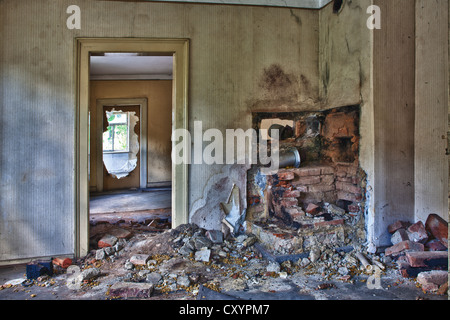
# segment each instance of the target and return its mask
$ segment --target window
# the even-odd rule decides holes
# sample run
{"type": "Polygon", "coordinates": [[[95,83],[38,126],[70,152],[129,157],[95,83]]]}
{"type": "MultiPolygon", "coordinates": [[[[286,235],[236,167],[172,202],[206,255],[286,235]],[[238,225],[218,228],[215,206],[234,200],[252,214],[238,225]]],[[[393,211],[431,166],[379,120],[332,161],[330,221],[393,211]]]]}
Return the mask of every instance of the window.
{"type": "Polygon", "coordinates": [[[117,112],[113,111],[111,112],[106,112],[107,116],[109,125],[107,129],[103,134],[103,152],[129,152],[129,116],[127,112],[117,112]]]}

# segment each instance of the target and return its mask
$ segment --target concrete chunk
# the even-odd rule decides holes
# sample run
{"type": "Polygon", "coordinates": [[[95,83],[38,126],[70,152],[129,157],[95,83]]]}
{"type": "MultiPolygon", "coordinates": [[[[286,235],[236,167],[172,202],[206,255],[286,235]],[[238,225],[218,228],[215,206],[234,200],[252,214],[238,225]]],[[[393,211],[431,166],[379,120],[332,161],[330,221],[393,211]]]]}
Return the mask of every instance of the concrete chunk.
{"type": "Polygon", "coordinates": [[[391,237],[391,241],[393,245],[403,241],[409,240],[409,237],[407,232],[405,229],[401,228],[394,232],[394,233],[391,237]]]}
{"type": "Polygon", "coordinates": [[[428,235],[425,229],[425,228],[424,224],[420,221],[418,221],[410,226],[407,230],[409,240],[416,242],[425,243],[428,239],[428,235]]]}
{"type": "Polygon", "coordinates": [[[148,283],[126,282],[117,282],[110,287],[109,292],[109,296],[115,297],[132,298],[150,298],[153,292],[154,287],[152,283],[148,283]]]}
{"type": "Polygon", "coordinates": [[[90,280],[100,275],[100,269],[96,268],[89,268],[84,270],[78,275],[77,279],[79,282],[80,283],[84,281],[90,280]]]}
{"type": "Polygon", "coordinates": [[[434,291],[438,291],[440,287],[441,286],[448,282],[448,272],[443,270],[434,270],[432,271],[428,271],[419,273],[417,277],[417,282],[421,284],[424,290],[433,292],[434,291]]]}
{"type": "Polygon", "coordinates": [[[200,250],[195,253],[195,260],[198,261],[205,262],[209,262],[210,258],[211,250],[207,249],[203,249],[205,250],[200,250]]]}
{"type": "Polygon", "coordinates": [[[146,265],[147,261],[149,260],[150,256],[145,254],[136,254],[130,258],[130,262],[134,265],[146,265]]]}
{"type": "Polygon", "coordinates": [[[206,233],[206,235],[211,242],[216,244],[218,243],[222,243],[224,238],[223,233],[222,231],[218,230],[208,230],[206,233]]]}

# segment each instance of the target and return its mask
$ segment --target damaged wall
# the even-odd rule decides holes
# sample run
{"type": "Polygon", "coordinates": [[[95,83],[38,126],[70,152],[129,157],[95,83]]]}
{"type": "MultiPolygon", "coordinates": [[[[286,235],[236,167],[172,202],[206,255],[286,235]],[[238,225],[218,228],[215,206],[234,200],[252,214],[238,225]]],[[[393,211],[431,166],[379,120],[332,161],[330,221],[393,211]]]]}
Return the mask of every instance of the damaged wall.
{"type": "Polygon", "coordinates": [[[334,14],[330,5],[320,11],[320,59],[321,99],[325,105],[332,107],[361,103],[361,131],[360,155],[361,166],[367,173],[367,200],[366,224],[369,245],[378,246],[389,245],[390,241],[387,226],[399,219],[411,221],[424,220],[433,211],[448,220],[448,171],[444,137],[447,131],[448,81],[448,1],[421,1],[405,0],[401,1],[371,0],[355,1],[347,0],[340,14],[334,14]],[[366,25],[368,17],[367,8],[373,4],[379,6],[381,13],[381,29],[369,30],[366,25]]]}
{"type": "MultiPolygon", "coordinates": [[[[346,1],[340,14],[334,14],[330,5],[321,10],[194,4],[76,0],[81,12],[81,29],[68,29],[66,8],[74,2],[45,0],[26,1],[2,0],[0,4],[0,59],[1,71],[0,104],[3,108],[0,117],[1,180],[0,185],[0,260],[5,260],[74,253],[75,188],[76,94],[76,73],[75,38],[80,37],[149,37],[190,39],[189,91],[189,128],[192,132],[194,121],[202,121],[203,129],[252,128],[252,111],[310,111],[357,104],[361,105],[360,142],[360,162],[368,177],[370,207],[367,212],[369,240],[379,245],[387,240],[385,226],[399,218],[414,218],[414,195],[415,179],[423,179],[425,173],[415,172],[413,159],[421,160],[424,155],[414,151],[414,143],[430,143],[426,135],[413,138],[421,126],[415,126],[414,58],[414,0],[375,1],[382,9],[382,29],[373,31],[366,28],[366,9],[374,0],[346,1]],[[10,132],[21,132],[11,139],[10,132]]],[[[189,180],[190,220],[208,228],[220,228],[220,214],[219,204],[227,199],[234,182],[241,190],[242,208],[246,205],[245,165],[195,165],[190,165],[189,180]]],[[[435,185],[424,179],[423,184],[435,185]]],[[[432,117],[438,120],[440,111],[432,117]]],[[[419,115],[426,118],[429,113],[419,115]]]]}
{"type": "Polygon", "coordinates": [[[374,1],[380,7],[383,17],[381,24],[381,30],[374,31],[374,113],[375,135],[375,170],[374,193],[375,197],[374,236],[377,244],[386,245],[390,244],[389,235],[386,229],[387,225],[401,219],[409,221],[414,221],[414,140],[415,102],[415,59],[415,10],[414,1],[409,0],[391,1],[383,1],[374,1]]]}
{"type": "MultiPolygon", "coordinates": [[[[251,109],[269,104],[259,101],[272,100],[268,95],[273,91],[260,85],[266,71],[276,65],[288,78],[291,83],[289,90],[290,101],[283,101],[279,94],[273,102],[278,106],[283,103],[288,108],[313,105],[318,98],[318,11],[285,8],[137,2],[75,1],[81,11],[81,29],[66,28],[67,8],[73,1],[6,1],[0,1],[1,27],[1,104],[5,112],[1,112],[1,189],[0,260],[7,260],[61,254],[74,253],[74,219],[77,204],[75,190],[76,76],[75,38],[80,37],[137,37],[190,38],[189,95],[189,128],[191,132],[195,120],[203,120],[203,129],[251,128],[251,109]],[[22,132],[11,140],[6,132],[22,132]]],[[[225,174],[230,188],[232,183],[240,184],[241,190],[245,190],[245,179],[233,181],[242,172],[241,168],[226,166],[191,165],[190,169],[189,197],[192,220],[199,221],[205,216],[204,225],[212,226],[217,220],[216,212],[208,212],[208,207],[215,208],[226,199],[228,192],[207,197],[211,184],[220,179],[214,178],[225,174]]],[[[241,197],[245,203],[245,192],[241,197]]]]}
{"type": "Polygon", "coordinates": [[[373,31],[367,28],[366,24],[368,17],[366,10],[372,4],[372,0],[363,0],[359,1],[345,1],[339,13],[334,13],[331,4],[320,10],[320,99],[323,106],[333,108],[351,105],[360,105],[360,125],[359,130],[360,134],[359,155],[360,166],[367,176],[365,215],[367,227],[367,237],[369,241],[374,238],[373,229],[373,219],[375,212],[373,197],[373,193],[375,174],[375,147],[374,124],[373,87],[373,31]]]}

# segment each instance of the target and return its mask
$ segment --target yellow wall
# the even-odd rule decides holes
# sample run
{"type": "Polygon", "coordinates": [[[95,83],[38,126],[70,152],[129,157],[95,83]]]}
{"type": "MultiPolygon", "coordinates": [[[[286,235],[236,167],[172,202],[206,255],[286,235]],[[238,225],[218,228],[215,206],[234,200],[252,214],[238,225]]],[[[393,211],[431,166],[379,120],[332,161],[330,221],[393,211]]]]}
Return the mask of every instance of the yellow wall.
{"type": "MultiPolygon", "coordinates": [[[[90,96],[91,137],[95,137],[94,126],[91,124],[96,123],[98,118],[96,111],[96,100],[107,98],[147,98],[148,109],[147,126],[147,185],[154,185],[161,184],[170,185],[171,177],[171,153],[172,111],[172,80],[115,80],[91,81],[90,96]]],[[[97,146],[92,142],[96,140],[91,138],[91,154],[90,159],[91,164],[90,185],[91,190],[96,187],[96,174],[95,155],[97,151],[97,146]]]]}

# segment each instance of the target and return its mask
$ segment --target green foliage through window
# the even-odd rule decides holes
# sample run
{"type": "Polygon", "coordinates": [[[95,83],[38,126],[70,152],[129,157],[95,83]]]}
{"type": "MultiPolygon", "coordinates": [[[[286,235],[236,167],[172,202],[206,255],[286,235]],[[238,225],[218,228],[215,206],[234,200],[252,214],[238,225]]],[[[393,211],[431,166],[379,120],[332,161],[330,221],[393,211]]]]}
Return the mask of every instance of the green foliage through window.
{"type": "Polygon", "coordinates": [[[107,129],[103,134],[103,151],[110,152],[119,152],[128,151],[128,131],[129,123],[128,118],[128,113],[124,112],[120,113],[112,112],[111,113],[107,113],[109,125],[107,129]]]}

